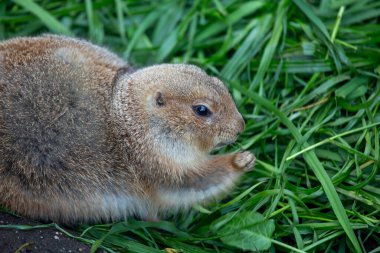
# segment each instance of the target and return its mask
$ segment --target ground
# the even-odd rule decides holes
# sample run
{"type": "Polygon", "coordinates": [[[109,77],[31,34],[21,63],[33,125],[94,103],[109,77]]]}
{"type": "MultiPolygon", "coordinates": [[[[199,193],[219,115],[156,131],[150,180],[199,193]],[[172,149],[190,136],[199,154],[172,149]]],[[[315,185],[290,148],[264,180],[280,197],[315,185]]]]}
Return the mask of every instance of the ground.
{"type": "MultiPolygon", "coordinates": [[[[65,235],[61,232],[53,228],[45,228],[28,230],[8,229],[0,228],[0,252],[3,253],[17,253],[37,253],[52,252],[56,253],[71,252],[73,253],[78,252],[90,252],[90,246],[75,239],[65,235]]],[[[6,213],[0,213],[0,225],[16,225],[20,224],[25,225],[38,225],[38,223],[29,220],[21,217],[17,217],[6,213]]]]}

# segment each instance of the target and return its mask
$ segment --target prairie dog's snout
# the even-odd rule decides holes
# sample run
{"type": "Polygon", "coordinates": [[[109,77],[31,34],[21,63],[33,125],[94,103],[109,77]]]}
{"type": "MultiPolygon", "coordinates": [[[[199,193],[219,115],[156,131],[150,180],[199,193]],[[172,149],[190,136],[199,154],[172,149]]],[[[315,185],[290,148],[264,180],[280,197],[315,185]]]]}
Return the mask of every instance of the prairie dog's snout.
{"type": "Polygon", "coordinates": [[[30,38],[17,38],[0,43],[0,163],[0,203],[14,211],[39,219],[68,223],[120,220],[132,215],[152,220],[167,212],[185,209],[196,203],[205,203],[221,195],[233,186],[243,172],[252,169],[255,159],[249,151],[215,156],[209,154],[215,147],[233,142],[246,126],[227,89],[219,79],[210,76],[196,66],[181,64],[164,64],[147,67],[131,72],[128,64],[107,50],[84,41],[61,36],[42,36],[30,38]]]}
{"type": "Polygon", "coordinates": [[[239,125],[238,131],[237,135],[239,135],[244,131],[245,127],[245,122],[242,116],[240,114],[240,119],[238,119],[239,125]]]}

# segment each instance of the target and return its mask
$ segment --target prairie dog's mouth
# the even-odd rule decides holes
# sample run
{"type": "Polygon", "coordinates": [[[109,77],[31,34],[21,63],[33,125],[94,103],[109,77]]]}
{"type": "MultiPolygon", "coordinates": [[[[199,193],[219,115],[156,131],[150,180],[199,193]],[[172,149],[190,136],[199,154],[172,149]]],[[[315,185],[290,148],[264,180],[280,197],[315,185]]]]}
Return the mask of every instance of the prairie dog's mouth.
{"type": "Polygon", "coordinates": [[[214,146],[213,150],[217,150],[230,144],[234,143],[236,140],[237,139],[233,139],[233,140],[222,141],[218,143],[214,146]]]}
{"type": "Polygon", "coordinates": [[[215,149],[221,148],[228,145],[229,144],[234,143],[231,141],[229,142],[221,142],[217,144],[214,148],[217,148],[215,149]]]}

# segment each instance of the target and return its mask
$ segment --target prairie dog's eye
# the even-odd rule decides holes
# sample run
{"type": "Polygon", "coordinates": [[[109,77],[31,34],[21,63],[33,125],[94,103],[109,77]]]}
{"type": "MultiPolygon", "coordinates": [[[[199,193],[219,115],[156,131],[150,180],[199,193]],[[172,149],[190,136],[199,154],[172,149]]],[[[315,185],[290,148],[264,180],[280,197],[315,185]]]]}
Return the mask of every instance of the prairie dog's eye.
{"type": "Polygon", "coordinates": [[[193,106],[192,107],[192,108],[195,114],[202,117],[208,117],[212,115],[212,112],[206,107],[208,106],[202,105],[195,105],[193,106]]]}

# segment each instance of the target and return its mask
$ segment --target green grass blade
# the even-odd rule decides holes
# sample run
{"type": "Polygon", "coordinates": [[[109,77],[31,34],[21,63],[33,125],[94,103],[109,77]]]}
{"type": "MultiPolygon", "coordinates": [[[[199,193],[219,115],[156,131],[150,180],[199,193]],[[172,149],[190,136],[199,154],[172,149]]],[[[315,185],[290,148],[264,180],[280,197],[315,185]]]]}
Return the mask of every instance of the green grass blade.
{"type": "Polygon", "coordinates": [[[138,28],[134,34],[134,35],[130,41],[128,46],[125,52],[124,53],[124,57],[128,59],[130,56],[132,50],[141,38],[146,29],[152,25],[159,17],[159,16],[163,14],[159,11],[155,11],[157,12],[152,12],[148,15],[146,16],[142,22],[138,24],[138,28]]]}
{"type": "Polygon", "coordinates": [[[376,122],[378,123],[375,123],[363,126],[359,128],[355,129],[345,132],[335,135],[329,138],[315,144],[311,145],[304,149],[286,158],[287,161],[293,159],[298,156],[308,151],[316,148],[335,139],[348,135],[370,128],[380,125],[380,122],[376,122]]]}
{"type": "Polygon", "coordinates": [[[256,89],[263,80],[265,74],[270,64],[276,49],[281,36],[284,32],[283,29],[283,25],[285,21],[286,14],[289,4],[289,0],[282,0],[278,6],[276,13],[275,22],[272,33],[271,38],[265,48],[258,70],[252,83],[250,84],[249,89],[250,90],[256,89]]]}
{"type": "Polygon", "coordinates": [[[53,16],[48,12],[42,8],[32,0],[11,0],[14,2],[23,7],[27,10],[35,15],[53,32],[61,34],[70,35],[71,33],[68,28],[63,25],[53,16]]]}
{"type": "MultiPolygon", "coordinates": [[[[313,150],[311,150],[303,154],[305,160],[317,177],[323,188],[325,192],[330,204],[340,223],[350,240],[353,245],[356,252],[362,252],[362,250],[352,228],[342,203],[329,176],[326,172],[321,163],[318,159],[313,150]]],[[[309,146],[307,142],[303,143],[303,137],[298,130],[290,120],[279,110],[274,106],[267,100],[263,98],[256,93],[251,91],[246,90],[240,87],[236,87],[244,94],[245,94],[254,101],[261,106],[272,112],[279,117],[283,124],[287,126],[291,133],[298,143],[302,144],[303,149],[309,146]]]]}
{"type": "Polygon", "coordinates": [[[311,8],[309,4],[308,4],[303,0],[292,0],[311,21],[318,29],[323,35],[326,39],[330,39],[330,36],[328,31],[324,23],[316,16],[314,12],[311,8]]]}

